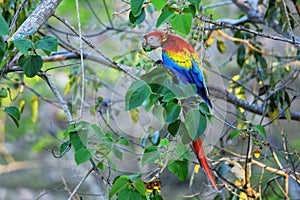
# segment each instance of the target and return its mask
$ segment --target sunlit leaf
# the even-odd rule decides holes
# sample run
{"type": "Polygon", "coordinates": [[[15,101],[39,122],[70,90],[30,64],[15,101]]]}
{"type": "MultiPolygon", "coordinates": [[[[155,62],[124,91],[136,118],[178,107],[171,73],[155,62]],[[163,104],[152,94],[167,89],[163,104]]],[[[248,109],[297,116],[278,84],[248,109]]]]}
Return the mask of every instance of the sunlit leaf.
{"type": "Polygon", "coordinates": [[[167,1],[168,0],[151,0],[152,3],[155,8],[159,11],[166,5],[167,1]]]}
{"type": "Polygon", "coordinates": [[[31,97],[32,109],[32,114],[31,118],[32,122],[36,122],[38,118],[38,108],[39,104],[38,101],[38,97],[36,96],[32,98],[31,97]]]}
{"type": "Polygon", "coordinates": [[[132,109],[134,110],[130,110],[130,116],[134,124],[138,124],[137,123],[139,119],[140,114],[138,109],[132,109]]]}
{"type": "Polygon", "coordinates": [[[184,36],[188,35],[190,31],[192,22],[193,16],[191,13],[187,13],[185,14],[181,14],[177,15],[170,20],[172,28],[178,33],[184,36]]]}
{"type": "Polygon", "coordinates": [[[194,167],[194,173],[198,173],[200,168],[201,168],[201,165],[200,164],[196,164],[194,167]]]}
{"type": "Polygon", "coordinates": [[[0,98],[6,98],[8,95],[7,89],[5,88],[1,88],[0,93],[0,98]]]}
{"type": "Polygon", "coordinates": [[[25,103],[25,100],[21,100],[19,104],[19,108],[18,108],[20,113],[22,113],[24,109],[26,101],[25,103]]]}
{"type": "Polygon", "coordinates": [[[218,49],[221,54],[222,52],[222,54],[226,52],[226,46],[224,42],[224,41],[221,40],[217,40],[217,49],[218,49]]]}
{"type": "Polygon", "coordinates": [[[160,140],[160,145],[163,146],[167,146],[169,144],[169,140],[166,138],[164,138],[160,140]]]}

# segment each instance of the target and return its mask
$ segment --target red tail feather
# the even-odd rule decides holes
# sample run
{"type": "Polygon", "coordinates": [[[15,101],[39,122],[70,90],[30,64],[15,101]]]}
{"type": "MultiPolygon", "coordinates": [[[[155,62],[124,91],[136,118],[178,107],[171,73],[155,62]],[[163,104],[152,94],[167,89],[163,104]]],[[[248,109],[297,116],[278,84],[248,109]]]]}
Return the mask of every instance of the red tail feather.
{"type": "Polygon", "coordinates": [[[199,137],[197,140],[192,142],[193,146],[194,149],[198,159],[200,163],[207,175],[210,181],[216,190],[218,190],[218,188],[214,179],[212,175],[209,167],[207,161],[203,147],[201,138],[199,137]]]}

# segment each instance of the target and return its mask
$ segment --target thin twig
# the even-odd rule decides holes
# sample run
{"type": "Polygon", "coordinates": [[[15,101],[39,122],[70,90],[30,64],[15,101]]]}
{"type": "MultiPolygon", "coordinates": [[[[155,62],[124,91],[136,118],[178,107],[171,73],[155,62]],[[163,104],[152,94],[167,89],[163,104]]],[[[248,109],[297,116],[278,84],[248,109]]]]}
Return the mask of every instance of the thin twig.
{"type": "Polygon", "coordinates": [[[94,169],[92,167],[81,180],[74,189],[70,196],[69,195],[68,200],[71,200],[76,193],[80,187],[84,182],[90,174],[94,169]]]}
{"type": "Polygon", "coordinates": [[[83,110],[83,105],[85,97],[85,69],[83,59],[83,50],[82,33],[81,27],[80,16],[79,4],[78,0],[75,0],[76,4],[77,21],[78,25],[79,39],[80,57],[81,67],[81,100],[79,112],[79,118],[81,118],[83,110]]]}
{"type": "Polygon", "coordinates": [[[271,34],[265,34],[267,33],[260,32],[240,26],[233,25],[226,23],[222,22],[218,22],[207,17],[199,15],[196,16],[196,17],[201,20],[205,22],[213,24],[217,26],[223,27],[224,28],[228,28],[232,30],[238,30],[243,31],[259,36],[275,40],[297,45],[299,47],[300,45],[300,41],[297,40],[293,41],[295,40],[285,38],[285,37],[273,35],[271,34]]]}

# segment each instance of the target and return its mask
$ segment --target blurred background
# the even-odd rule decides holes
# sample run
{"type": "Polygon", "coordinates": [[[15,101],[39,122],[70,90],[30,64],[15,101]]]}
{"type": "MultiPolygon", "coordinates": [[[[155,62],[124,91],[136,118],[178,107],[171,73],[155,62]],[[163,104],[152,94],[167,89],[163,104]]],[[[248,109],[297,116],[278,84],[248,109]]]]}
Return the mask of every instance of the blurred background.
{"type": "MultiPolygon", "coordinates": [[[[68,58],[67,50],[80,48],[79,38],[57,17],[50,17],[46,24],[36,33],[36,37],[47,35],[58,38],[59,44],[58,51],[51,54],[51,59],[47,60],[47,55],[40,52],[44,59],[43,68],[67,103],[76,121],[84,121],[101,126],[103,133],[116,133],[122,138],[126,138],[139,145],[119,149],[123,152],[121,161],[115,152],[111,155],[113,163],[103,163],[107,166],[101,175],[92,172],[80,187],[74,199],[107,199],[108,188],[105,182],[112,182],[117,175],[125,174],[142,173],[145,181],[162,168],[159,164],[148,164],[142,167],[143,142],[153,130],[163,129],[164,125],[154,115],[143,108],[139,108],[138,114],[126,111],[124,102],[127,89],[134,79],[127,74],[108,65],[104,57],[96,51],[99,51],[110,59],[127,67],[129,73],[139,77],[153,68],[152,61],[161,60],[160,50],[147,54],[141,49],[142,35],[156,29],[156,22],[160,14],[151,3],[145,4],[146,18],[141,24],[134,25],[129,21],[130,1],[81,0],[79,5],[82,34],[95,48],[83,43],[85,75],[85,93],[83,102],[81,97],[82,77],[80,56],[72,55],[73,59],[68,58]],[[103,181],[103,177],[108,179],[103,181]]],[[[45,81],[39,77],[29,78],[20,73],[9,73],[0,80],[0,87],[8,91],[8,96],[1,99],[1,108],[13,105],[22,110],[18,128],[5,112],[0,111],[0,199],[6,200],[49,199],[67,199],[73,190],[86,175],[91,166],[88,162],[77,165],[71,152],[66,153],[60,158],[60,145],[67,140],[65,136],[69,123],[56,98],[45,81]]],[[[259,150],[260,156],[258,160],[271,166],[276,165],[266,143],[271,144],[285,169],[287,167],[299,173],[299,120],[281,120],[264,117],[239,110],[230,102],[214,93],[216,87],[233,93],[250,104],[257,103],[256,96],[263,87],[268,85],[271,78],[262,80],[254,77],[253,69],[246,71],[237,63],[239,47],[232,39],[234,31],[227,28],[225,36],[217,32],[209,36],[209,24],[194,20],[191,33],[186,39],[198,52],[207,81],[208,87],[212,89],[215,120],[208,125],[204,138],[205,151],[210,155],[217,155],[217,151],[223,148],[244,156],[248,146],[247,137],[227,137],[234,131],[226,124],[232,124],[240,129],[247,125],[265,124],[266,138],[259,136],[253,148],[259,150]],[[233,86],[232,80],[241,82],[252,92],[237,92],[240,88],[233,86]],[[295,153],[289,164],[285,159],[284,143],[289,153],[295,153]],[[201,37],[195,39],[192,37],[195,32],[201,37]],[[264,145],[260,145],[259,140],[264,140],[264,145]],[[206,45],[202,46],[205,40],[206,45]]],[[[293,78],[294,80],[286,86],[292,100],[289,110],[300,113],[299,94],[300,81],[298,77],[299,63],[282,58],[299,56],[299,49],[287,43],[261,37],[249,38],[253,45],[257,44],[270,55],[263,55],[270,75],[273,69],[275,81],[281,84],[293,78]],[[281,72],[279,68],[286,70],[281,72]]],[[[198,199],[192,195],[200,191],[202,199],[213,199],[217,197],[209,190],[205,174],[201,171],[197,174],[193,174],[194,164],[190,165],[188,180],[180,181],[166,169],[159,175],[162,185],[162,195],[167,199],[198,199]]],[[[232,2],[201,0],[202,15],[210,16],[214,20],[238,19],[246,15],[232,2]]],[[[18,17],[17,26],[21,25],[26,18],[38,5],[38,1],[14,1],[1,1],[2,16],[12,18],[23,2],[25,5],[18,17]]],[[[62,1],[55,11],[55,15],[61,17],[78,31],[78,19],[75,1],[62,1]]],[[[90,147],[100,151],[96,147],[99,140],[94,134],[89,133],[88,138],[90,147]]],[[[257,63],[250,48],[246,49],[248,65],[257,63]]],[[[266,196],[271,195],[271,199],[281,199],[282,195],[271,194],[275,187],[266,191],[266,196]]],[[[299,33],[299,16],[296,16],[294,33],[299,33]]],[[[271,29],[255,23],[268,34],[276,33],[271,29]]],[[[253,174],[259,177],[261,173],[261,167],[253,167],[253,174]]],[[[265,172],[270,178],[263,183],[267,186],[269,181],[278,175],[265,172]]],[[[163,31],[171,28],[169,23],[158,28],[163,31]]],[[[95,161],[103,159],[101,154],[95,156],[95,161]]],[[[266,1],[262,10],[266,10],[270,2],[266,1]]],[[[233,183],[235,173],[229,178],[233,183]]],[[[180,142],[180,139],[173,139],[173,143],[180,142]]],[[[294,7],[290,0],[287,6],[294,7]]],[[[253,185],[260,178],[254,178],[253,185]]],[[[296,183],[296,193],[300,190],[296,183]]],[[[190,154],[192,149],[187,144],[190,154]]],[[[281,184],[284,179],[277,179],[281,184]]],[[[271,88],[268,92],[277,91],[271,88]]],[[[176,1],[178,5],[184,1],[176,1]]],[[[251,28],[256,27],[250,23],[251,28]]]]}

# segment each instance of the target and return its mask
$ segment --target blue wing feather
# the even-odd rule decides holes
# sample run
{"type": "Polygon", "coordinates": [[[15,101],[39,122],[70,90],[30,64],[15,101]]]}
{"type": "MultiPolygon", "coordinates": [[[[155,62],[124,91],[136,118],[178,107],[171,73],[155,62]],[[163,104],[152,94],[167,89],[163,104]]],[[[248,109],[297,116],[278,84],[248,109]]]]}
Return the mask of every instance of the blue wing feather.
{"type": "Polygon", "coordinates": [[[192,68],[185,68],[178,65],[173,59],[169,57],[164,53],[162,55],[163,62],[165,66],[166,67],[172,70],[172,71],[178,78],[181,82],[183,84],[195,84],[197,87],[197,94],[201,97],[202,97],[205,102],[212,108],[212,105],[210,101],[207,96],[208,94],[207,86],[206,85],[202,71],[198,68],[198,64],[196,61],[192,61],[192,68]]]}

